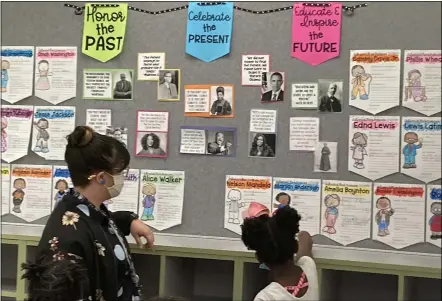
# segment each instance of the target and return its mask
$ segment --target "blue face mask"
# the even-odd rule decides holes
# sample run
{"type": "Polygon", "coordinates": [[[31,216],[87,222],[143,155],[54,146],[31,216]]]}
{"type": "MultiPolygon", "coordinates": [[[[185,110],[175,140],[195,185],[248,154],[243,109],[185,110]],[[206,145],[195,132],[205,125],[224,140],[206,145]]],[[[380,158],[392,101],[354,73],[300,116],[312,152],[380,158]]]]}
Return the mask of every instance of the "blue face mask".
{"type": "Polygon", "coordinates": [[[270,269],[263,263],[259,265],[260,270],[261,269],[270,271],[270,269]]]}

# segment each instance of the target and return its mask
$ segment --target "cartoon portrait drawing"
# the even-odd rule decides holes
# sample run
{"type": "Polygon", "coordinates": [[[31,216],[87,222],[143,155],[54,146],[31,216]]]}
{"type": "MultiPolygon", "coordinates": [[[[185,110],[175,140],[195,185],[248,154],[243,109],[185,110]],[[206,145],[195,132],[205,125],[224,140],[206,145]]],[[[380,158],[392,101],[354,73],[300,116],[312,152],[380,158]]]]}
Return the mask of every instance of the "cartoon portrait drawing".
{"type": "Polygon", "coordinates": [[[276,203],[274,203],[274,208],[275,208],[279,209],[283,207],[288,206],[291,204],[291,199],[290,195],[284,192],[281,192],[277,194],[275,198],[276,203]]]}
{"type": "Polygon", "coordinates": [[[24,200],[25,193],[24,190],[26,187],[26,181],[22,178],[18,178],[13,181],[14,192],[12,193],[13,201],[13,212],[17,213],[21,213],[21,211],[20,207],[24,200]]]}
{"type": "Polygon", "coordinates": [[[7,87],[9,79],[8,69],[10,69],[10,62],[6,60],[2,60],[1,65],[1,92],[7,92],[7,87]]]}
{"type": "Polygon", "coordinates": [[[68,185],[67,181],[63,179],[59,179],[56,183],[54,189],[58,190],[54,197],[55,204],[54,208],[56,207],[68,190],[68,185]]]}
{"type": "Polygon", "coordinates": [[[417,150],[421,148],[422,148],[423,144],[422,145],[423,140],[419,138],[417,133],[413,132],[407,132],[404,136],[404,142],[406,142],[406,145],[404,146],[402,151],[404,156],[403,168],[407,169],[412,168],[416,168],[416,160],[417,150]]]}
{"type": "Polygon", "coordinates": [[[338,194],[330,194],[325,197],[324,202],[325,206],[327,207],[325,212],[325,216],[324,217],[326,221],[326,225],[323,227],[322,231],[331,234],[335,234],[336,232],[335,226],[338,215],[339,214],[338,207],[340,204],[341,200],[338,194]]]}
{"type": "Polygon", "coordinates": [[[426,95],[425,86],[422,86],[421,81],[421,76],[422,76],[419,70],[414,69],[408,72],[407,80],[409,85],[405,87],[405,101],[412,99],[416,102],[422,101],[426,101],[427,99],[426,95]]]}
{"type": "Polygon", "coordinates": [[[231,189],[228,193],[227,197],[229,200],[227,203],[229,207],[228,206],[229,214],[228,223],[235,224],[240,224],[239,217],[239,209],[243,207],[244,207],[245,204],[239,201],[243,198],[242,197],[241,191],[237,189],[231,189]]]}
{"type": "Polygon", "coordinates": [[[7,119],[4,117],[2,117],[1,120],[1,153],[6,152],[7,150],[7,136],[6,129],[8,125],[7,119]]]}
{"type": "Polygon", "coordinates": [[[37,135],[36,139],[37,141],[34,150],[34,152],[40,152],[47,153],[49,152],[48,145],[48,141],[50,137],[50,136],[47,130],[49,127],[49,123],[47,119],[42,118],[35,122],[34,123],[35,128],[37,131],[37,135]]]}
{"type": "Polygon", "coordinates": [[[369,99],[370,89],[370,84],[372,80],[372,76],[370,74],[366,73],[364,67],[360,65],[356,65],[352,67],[351,72],[353,78],[351,82],[352,86],[352,90],[351,97],[352,100],[356,99],[359,94],[359,99],[362,100],[367,100],[369,99]]]}
{"type": "Polygon", "coordinates": [[[49,62],[46,60],[40,60],[38,63],[38,70],[39,72],[37,73],[38,79],[35,85],[35,89],[38,90],[48,90],[50,89],[50,85],[48,77],[49,76],[53,75],[52,74],[49,70],[49,62]]]}
{"type": "Polygon", "coordinates": [[[377,235],[380,236],[386,236],[390,234],[388,229],[390,222],[390,217],[394,214],[395,210],[391,207],[391,200],[386,197],[380,197],[376,202],[376,208],[379,209],[375,217],[376,222],[378,226],[378,231],[377,235]]]}
{"type": "Polygon", "coordinates": [[[364,163],[364,156],[368,156],[368,154],[366,150],[368,140],[368,136],[363,133],[357,132],[353,134],[352,142],[353,146],[350,147],[351,151],[353,152],[352,157],[354,161],[354,165],[353,166],[358,169],[363,169],[365,168],[364,163]]]}
{"type": "Polygon", "coordinates": [[[144,208],[141,220],[146,221],[150,220],[154,220],[153,212],[154,208],[154,205],[156,201],[155,194],[156,196],[156,186],[153,184],[145,184],[142,189],[142,194],[143,192],[144,198],[142,204],[144,208]]]}
{"type": "Polygon", "coordinates": [[[428,223],[430,228],[431,234],[430,238],[433,240],[442,239],[442,203],[440,202],[433,202],[430,207],[430,210],[433,215],[430,219],[428,223]]]}

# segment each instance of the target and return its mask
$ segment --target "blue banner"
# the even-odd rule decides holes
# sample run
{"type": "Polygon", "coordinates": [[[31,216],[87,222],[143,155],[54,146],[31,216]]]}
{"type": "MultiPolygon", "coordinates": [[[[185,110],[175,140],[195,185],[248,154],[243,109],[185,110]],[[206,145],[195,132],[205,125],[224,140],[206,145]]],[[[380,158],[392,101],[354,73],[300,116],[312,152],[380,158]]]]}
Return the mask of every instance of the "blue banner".
{"type": "Polygon", "coordinates": [[[231,40],[233,23],[233,2],[225,2],[214,5],[202,5],[197,2],[190,2],[188,6],[186,44],[186,53],[205,62],[210,62],[215,60],[230,53],[231,40]]]}

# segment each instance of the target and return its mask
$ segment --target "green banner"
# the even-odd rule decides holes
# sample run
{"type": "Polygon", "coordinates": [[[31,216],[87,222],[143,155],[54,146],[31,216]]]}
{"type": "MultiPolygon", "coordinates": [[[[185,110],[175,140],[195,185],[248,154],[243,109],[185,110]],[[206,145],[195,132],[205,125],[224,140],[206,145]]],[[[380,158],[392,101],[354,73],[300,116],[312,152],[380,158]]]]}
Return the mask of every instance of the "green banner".
{"type": "Polygon", "coordinates": [[[123,48],[126,26],[128,4],[86,4],[86,5],[84,12],[84,24],[82,50],[83,53],[102,62],[106,62],[120,54],[123,48]]]}

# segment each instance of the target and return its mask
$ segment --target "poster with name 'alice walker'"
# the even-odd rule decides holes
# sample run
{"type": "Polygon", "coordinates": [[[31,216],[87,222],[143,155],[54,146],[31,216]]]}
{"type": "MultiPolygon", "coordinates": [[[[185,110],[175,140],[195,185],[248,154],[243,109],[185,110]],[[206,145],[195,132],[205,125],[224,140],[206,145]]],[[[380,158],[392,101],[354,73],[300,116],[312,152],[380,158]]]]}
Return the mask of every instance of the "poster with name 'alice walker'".
{"type": "Polygon", "coordinates": [[[70,175],[69,169],[65,166],[53,166],[52,181],[53,191],[52,198],[52,210],[56,209],[55,208],[63,198],[66,193],[68,192],[69,188],[74,188],[71,180],[70,175]]]}
{"type": "Polygon", "coordinates": [[[155,170],[144,170],[140,170],[139,213],[140,219],[149,226],[161,231],[182,224],[182,216],[184,196],[185,175],[185,171],[155,170]]]}
{"type": "Polygon", "coordinates": [[[226,178],[225,204],[224,205],[225,210],[224,215],[224,228],[229,230],[237,234],[241,234],[241,229],[240,225],[244,222],[243,215],[247,211],[251,202],[261,203],[271,211],[272,201],[271,199],[272,195],[272,177],[262,176],[251,176],[231,175],[227,175],[226,178]]]}
{"type": "Polygon", "coordinates": [[[440,117],[402,117],[401,140],[402,138],[401,151],[401,173],[417,179],[426,183],[436,180],[441,178],[441,139],[442,123],[440,117]]]}
{"type": "Polygon", "coordinates": [[[321,233],[325,236],[343,245],[347,245],[361,241],[370,238],[371,214],[372,182],[330,181],[325,179],[322,183],[322,206],[321,229],[321,233]]]}
{"type": "Polygon", "coordinates": [[[10,165],[8,164],[1,164],[1,216],[8,214],[10,210],[9,206],[10,198],[10,165]]]}
{"type": "Polygon", "coordinates": [[[441,185],[427,185],[426,204],[426,217],[426,241],[432,244],[441,248],[442,236],[442,197],[441,185]]]}
{"type": "Polygon", "coordinates": [[[381,183],[374,183],[372,227],[372,239],[399,249],[425,241],[425,185],[411,184],[381,183]]]}
{"type": "Polygon", "coordinates": [[[10,202],[10,213],[22,219],[27,222],[32,222],[47,216],[51,214],[52,170],[52,166],[40,165],[11,165],[11,185],[10,191],[11,195],[10,202]]]}
{"type": "Polygon", "coordinates": [[[119,196],[115,197],[108,201],[108,209],[113,212],[120,211],[124,211],[137,212],[138,210],[139,185],[140,179],[140,171],[137,169],[129,169],[124,175],[124,186],[119,196]]]}
{"type": "Polygon", "coordinates": [[[350,115],[349,134],[349,143],[348,170],[365,177],[371,180],[375,180],[397,172],[399,171],[399,163],[400,117],[394,116],[358,116],[350,115]]]}

